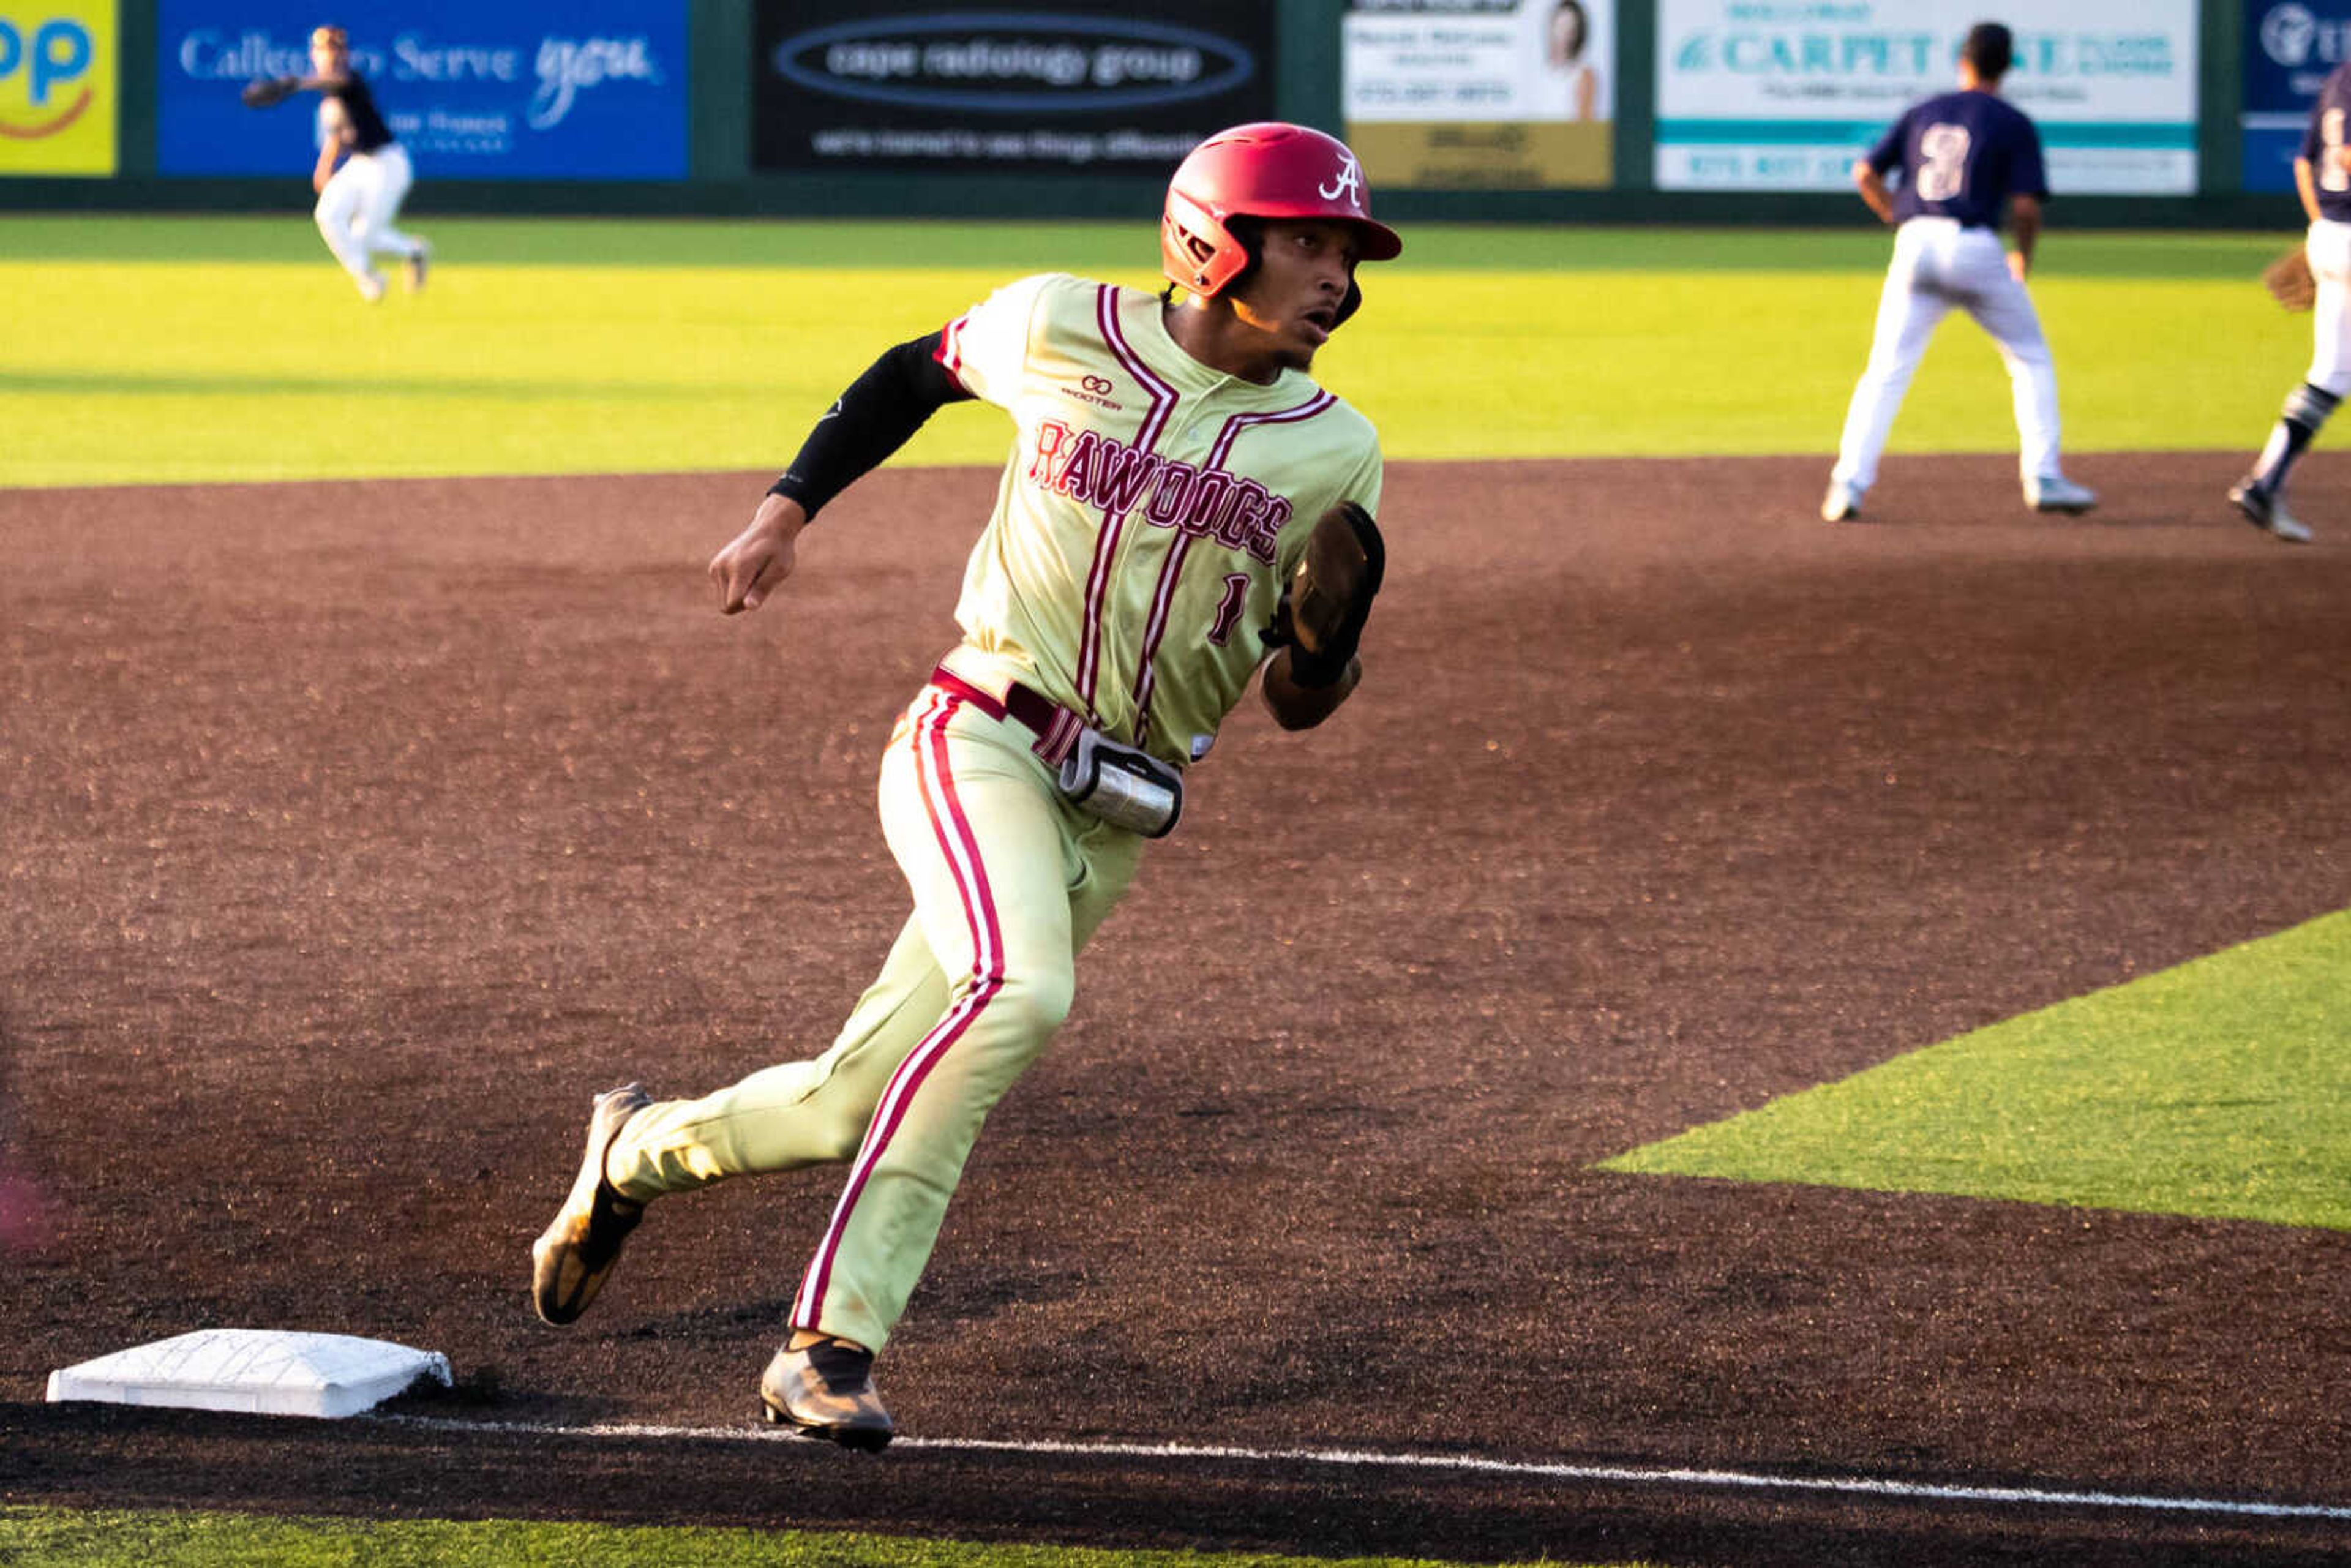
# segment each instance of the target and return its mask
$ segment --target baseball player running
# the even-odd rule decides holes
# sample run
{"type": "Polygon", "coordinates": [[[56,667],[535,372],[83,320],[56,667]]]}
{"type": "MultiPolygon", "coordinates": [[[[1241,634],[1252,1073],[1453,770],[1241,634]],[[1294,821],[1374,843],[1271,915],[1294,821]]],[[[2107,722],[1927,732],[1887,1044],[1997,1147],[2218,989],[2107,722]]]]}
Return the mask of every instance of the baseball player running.
{"type": "Polygon", "coordinates": [[[941,405],[976,397],[1003,408],[1016,429],[992,516],[967,564],[957,614],[963,633],[899,722],[882,761],[879,815],[914,906],[882,970],[822,1055],[768,1068],[700,1099],[656,1102],[633,1083],[597,1097],[576,1185],[533,1250],[534,1304],[549,1323],[573,1322],[593,1300],[649,1202],[731,1177],[846,1160],[849,1173],[759,1386],[769,1419],[853,1448],[880,1448],[894,1430],[871,1374],[925,1264],[983,1117],[1050,1040],[1071,1004],[1075,956],[1127,887],[1146,841],[1176,826],[1186,778],[1256,674],[1273,716],[1290,730],[1317,726],[1345,702],[1362,675],[1355,645],[1381,576],[1381,454],[1371,424],[1308,376],[1316,351],[1360,304],[1356,264],[1395,256],[1402,242],[1370,215],[1360,164],[1344,144],[1307,127],[1269,121],[1220,131],[1183,160],[1165,195],[1161,256],[1176,298],[1050,274],[1012,282],[938,331],[888,350],[840,397],[744,528],[709,564],[723,613],[757,610],[792,573],[798,534],[839,491],[887,457],[941,405]]]}
{"type": "Polygon", "coordinates": [[[2308,224],[2304,249],[2314,285],[2313,359],[2304,382],[2288,393],[2279,419],[2251,472],[2228,492],[2228,497],[2249,521],[2286,541],[2309,542],[2312,530],[2286,509],[2285,488],[2291,469],[2351,387],[2351,149],[2346,146],[2346,116],[2351,112],[2351,61],[2336,67],[2322,83],[2294,167],[2296,187],[2308,224]]]}
{"type": "Polygon", "coordinates": [[[1997,23],[1972,27],[1962,47],[1958,90],[1926,100],[1907,111],[1852,172],[1860,196],[1884,222],[1897,225],[1895,251],[1883,289],[1869,361],[1855,390],[1821,515],[1831,523],[1858,518],[1904,395],[1936,328],[1953,307],[1962,308],[1996,340],[2011,380],[2024,498],[2037,511],[2080,515],[2095,506],[2095,494],[2063,476],[2059,459],[2059,422],[2053,362],[2024,282],[2036,248],[2046,187],[2039,135],[2031,119],[1998,94],[2013,56],[2011,32],[1997,23]],[[2004,254],[1998,236],[2005,208],[2016,246],[2004,254]],[[1890,189],[1886,176],[1899,166],[1899,189],[1890,189]]]}
{"type": "Polygon", "coordinates": [[[315,27],[310,39],[311,76],[258,79],[244,89],[243,100],[255,108],[267,108],[301,90],[321,94],[318,120],[319,153],[311,182],[319,198],[313,214],[327,245],[370,303],[381,300],[387,289],[386,278],[372,265],[375,253],[389,253],[403,257],[406,283],[412,292],[423,287],[430,256],[427,242],[392,227],[413,179],[410,160],[378,111],[365,79],[350,67],[348,34],[339,26],[315,27]]]}

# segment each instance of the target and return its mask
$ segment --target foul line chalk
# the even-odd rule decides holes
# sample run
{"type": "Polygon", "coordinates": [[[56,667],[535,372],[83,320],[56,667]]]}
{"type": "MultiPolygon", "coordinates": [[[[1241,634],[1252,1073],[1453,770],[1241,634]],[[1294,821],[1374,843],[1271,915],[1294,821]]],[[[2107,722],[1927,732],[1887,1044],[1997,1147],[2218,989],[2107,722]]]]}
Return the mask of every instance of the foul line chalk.
{"type": "MultiPolygon", "coordinates": [[[[1863,1476],[1789,1476],[1734,1469],[1593,1465],[1516,1461],[1475,1457],[1332,1449],[1264,1449],[1221,1446],[901,1437],[891,1449],[1103,1458],[1166,1459],[1343,1468],[1381,1468],[1474,1474],[1512,1479],[1823,1493],[1897,1500],[2017,1505],[2044,1508],[2088,1508],[2262,1519],[2351,1521],[2351,1506],[1921,1482],[1863,1476]]],[[[808,1440],[791,1433],[764,1427],[528,1424],[386,1414],[366,1418],[445,1432],[489,1432],[547,1437],[803,1443],[808,1440]]]]}

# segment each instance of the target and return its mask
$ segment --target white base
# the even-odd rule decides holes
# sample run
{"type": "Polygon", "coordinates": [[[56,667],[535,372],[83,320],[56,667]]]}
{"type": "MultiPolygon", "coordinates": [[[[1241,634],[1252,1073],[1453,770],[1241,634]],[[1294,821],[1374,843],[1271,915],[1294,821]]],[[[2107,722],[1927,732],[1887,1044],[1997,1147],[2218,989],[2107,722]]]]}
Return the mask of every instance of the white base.
{"type": "Polygon", "coordinates": [[[50,1402],[82,1401],[338,1418],[363,1412],[427,1376],[447,1386],[453,1380],[445,1356],[386,1342],[340,1334],[214,1328],[137,1346],[51,1373],[46,1396],[50,1402]]]}

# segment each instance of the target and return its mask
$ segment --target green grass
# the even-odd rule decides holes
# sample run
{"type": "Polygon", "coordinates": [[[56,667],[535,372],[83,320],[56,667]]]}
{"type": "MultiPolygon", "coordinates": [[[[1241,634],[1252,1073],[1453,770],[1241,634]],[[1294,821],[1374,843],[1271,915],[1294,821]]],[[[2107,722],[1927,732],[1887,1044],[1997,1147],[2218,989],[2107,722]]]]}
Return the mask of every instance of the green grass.
{"type": "Polygon", "coordinates": [[[261,1518],[216,1513],[77,1511],[0,1507],[0,1563],[37,1563],[55,1568],[351,1568],[432,1564],[436,1568],[1440,1568],[1397,1559],[1305,1560],[1287,1557],[970,1544],[865,1535],[520,1522],[385,1521],[261,1518]]]}
{"type": "Polygon", "coordinates": [[[2351,1019],[2351,913],[2343,913],[2130,983],[2002,1022],[1605,1162],[1601,1169],[1979,1197],[2351,1230],[2351,1059],[2345,1019],[2351,1019]]]}
{"type": "MultiPolygon", "coordinates": [[[[427,294],[362,306],[300,215],[277,218],[0,216],[0,486],[500,473],[731,470],[781,467],[816,413],[886,344],[933,329],[1009,277],[1050,267],[1155,287],[1149,223],[1009,225],[418,219],[441,257],[427,294]]],[[[1377,422],[1392,459],[1830,452],[1868,340],[1886,238],[1862,225],[1830,232],[1417,226],[1405,259],[1368,270],[1366,313],[1323,353],[1318,372],[1377,422]]],[[[2058,360],[2069,450],[2250,448],[2307,359],[2308,320],[2276,311],[2251,280],[2281,235],[2064,235],[2049,238],[2036,293],[2058,360]]],[[[1894,451],[2007,451],[2014,441],[2006,382],[1988,339],[1955,321],[1929,352],[1896,432],[1894,451]]],[[[1007,429],[995,412],[959,407],[941,413],[898,461],[991,465],[1002,460],[1007,429]]]]}

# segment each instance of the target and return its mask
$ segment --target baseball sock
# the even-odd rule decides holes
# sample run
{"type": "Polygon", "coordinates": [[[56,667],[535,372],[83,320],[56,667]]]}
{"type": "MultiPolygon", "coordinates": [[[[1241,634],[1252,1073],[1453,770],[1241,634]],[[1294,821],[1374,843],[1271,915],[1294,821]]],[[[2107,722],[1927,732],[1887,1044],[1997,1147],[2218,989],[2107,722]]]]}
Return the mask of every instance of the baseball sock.
{"type": "Polygon", "coordinates": [[[2285,401],[2278,424],[2274,428],[2254,467],[2252,484],[2272,496],[2281,492],[2289,470],[2342,399],[2306,382],[2294,389],[2285,401]]]}

